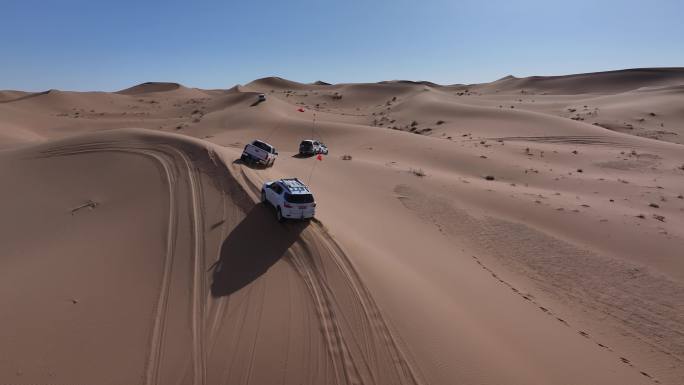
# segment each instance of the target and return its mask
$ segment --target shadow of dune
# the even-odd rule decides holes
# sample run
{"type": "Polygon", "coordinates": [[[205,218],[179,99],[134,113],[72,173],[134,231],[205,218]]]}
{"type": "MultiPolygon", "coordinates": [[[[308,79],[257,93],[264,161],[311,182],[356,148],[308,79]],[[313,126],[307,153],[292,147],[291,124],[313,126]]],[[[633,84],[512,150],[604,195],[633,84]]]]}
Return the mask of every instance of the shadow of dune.
{"type": "Polygon", "coordinates": [[[276,221],[273,211],[266,204],[258,204],[252,208],[243,220],[228,236],[222,244],[219,258],[214,267],[211,289],[212,296],[217,297],[229,295],[239,290],[258,278],[262,275],[285,254],[309,223],[305,222],[290,222],[282,224],[276,221]]]}

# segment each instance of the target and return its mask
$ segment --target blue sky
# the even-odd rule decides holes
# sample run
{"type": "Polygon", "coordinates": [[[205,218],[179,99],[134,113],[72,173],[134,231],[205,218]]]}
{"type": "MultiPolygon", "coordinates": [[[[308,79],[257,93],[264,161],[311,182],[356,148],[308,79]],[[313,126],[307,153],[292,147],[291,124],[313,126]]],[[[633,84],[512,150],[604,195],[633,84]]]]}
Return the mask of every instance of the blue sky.
{"type": "Polygon", "coordinates": [[[191,87],[226,88],[266,76],[278,76],[302,82],[321,80],[332,82],[370,82],[395,79],[428,80],[444,84],[486,82],[511,74],[518,76],[563,74],[638,67],[684,66],[684,1],[542,0],[472,0],[290,1],[265,0],[257,1],[194,1],[0,0],[0,89],[42,90],[52,88],[71,90],[116,90],[146,81],[176,81],[191,87]]]}

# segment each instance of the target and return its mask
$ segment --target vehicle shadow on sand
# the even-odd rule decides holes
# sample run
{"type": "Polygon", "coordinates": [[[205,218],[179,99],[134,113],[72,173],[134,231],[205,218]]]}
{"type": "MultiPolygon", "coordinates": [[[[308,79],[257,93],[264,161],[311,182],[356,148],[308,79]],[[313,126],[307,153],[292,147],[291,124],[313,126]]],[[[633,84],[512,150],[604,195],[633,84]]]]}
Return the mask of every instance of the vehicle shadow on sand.
{"type": "Polygon", "coordinates": [[[274,212],[268,205],[261,203],[254,206],[247,215],[227,237],[222,244],[218,261],[213,266],[213,279],[211,285],[211,294],[215,297],[230,295],[251,283],[262,275],[283,256],[299,237],[302,231],[308,226],[308,222],[293,222],[279,223],[275,218],[274,212]]]}
{"type": "Polygon", "coordinates": [[[252,162],[244,161],[243,160],[238,158],[233,161],[233,164],[240,164],[252,169],[262,170],[270,167],[263,164],[260,164],[256,162],[252,162]]]}
{"type": "Polygon", "coordinates": [[[315,154],[304,154],[298,153],[293,155],[292,154],[292,158],[309,158],[314,157],[315,154]]]}

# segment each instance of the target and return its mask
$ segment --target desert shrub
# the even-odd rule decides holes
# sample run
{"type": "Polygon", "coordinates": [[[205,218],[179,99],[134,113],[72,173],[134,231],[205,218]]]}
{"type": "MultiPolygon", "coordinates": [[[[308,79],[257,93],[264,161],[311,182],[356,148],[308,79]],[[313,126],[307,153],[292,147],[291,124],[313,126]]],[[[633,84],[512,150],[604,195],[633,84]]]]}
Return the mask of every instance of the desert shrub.
{"type": "Polygon", "coordinates": [[[344,160],[352,160],[352,156],[348,154],[345,154],[341,156],[341,159],[344,160]]]}
{"type": "Polygon", "coordinates": [[[411,170],[410,168],[410,172],[415,175],[419,177],[423,177],[426,176],[426,173],[421,169],[420,168],[416,169],[412,168],[411,170]]]}

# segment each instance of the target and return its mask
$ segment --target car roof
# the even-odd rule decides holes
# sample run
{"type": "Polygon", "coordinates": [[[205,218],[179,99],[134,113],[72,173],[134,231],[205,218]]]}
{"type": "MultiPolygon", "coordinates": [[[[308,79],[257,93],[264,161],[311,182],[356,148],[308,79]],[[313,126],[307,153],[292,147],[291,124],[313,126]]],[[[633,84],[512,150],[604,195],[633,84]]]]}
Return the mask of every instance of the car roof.
{"type": "Polygon", "coordinates": [[[307,186],[297,178],[289,178],[287,179],[281,179],[277,181],[280,184],[286,189],[288,193],[293,194],[311,194],[311,193],[307,186]]]}

